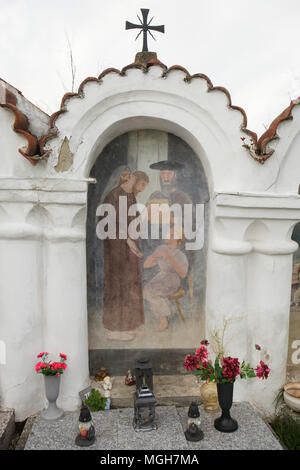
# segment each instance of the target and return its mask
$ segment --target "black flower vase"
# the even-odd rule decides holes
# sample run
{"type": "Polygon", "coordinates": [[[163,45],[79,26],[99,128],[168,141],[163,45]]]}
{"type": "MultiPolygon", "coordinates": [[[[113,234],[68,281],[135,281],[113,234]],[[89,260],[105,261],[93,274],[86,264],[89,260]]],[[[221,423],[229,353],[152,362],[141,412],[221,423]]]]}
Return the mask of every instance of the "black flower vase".
{"type": "Polygon", "coordinates": [[[217,430],[223,432],[228,433],[236,431],[238,429],[238,425],[237,421],[230,417],[230,409],[232,405],[233,397],[233,383],[217,383],[218,398],[219,404],[222,410],[222,415],[214,421],[214,425],[217,430]]]}

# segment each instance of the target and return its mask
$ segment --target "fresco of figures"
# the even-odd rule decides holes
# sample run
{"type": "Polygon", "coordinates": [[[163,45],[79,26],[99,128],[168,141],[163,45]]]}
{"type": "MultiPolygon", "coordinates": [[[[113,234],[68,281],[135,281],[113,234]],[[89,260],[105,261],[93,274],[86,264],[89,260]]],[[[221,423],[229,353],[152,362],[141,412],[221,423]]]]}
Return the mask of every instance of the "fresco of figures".
{"type": "MultiPolygon", "coordinates": [[[[290,316],[289,337],[289,346],[287,368],[288,381],[300,381],[300,247],[298,249],[293,256],[293,271],[292,275],[291,298],[290,316]]],[[[295,227],[293,232],[292,239],[297,242],[299,246],[300,246],[300,222],[295,227]]]]}
{"type": "Polygon", "coordinates": [[[90,176],[97,180],[96,185],[90,185],[88,200],[87,239],[88,304],[89,322],[89,349],[124,348],[192,348],[198,346],[200,336],[204,334],[204,318],[206,263],[206,247],[209,206],[209,195],[207,182],[200,160],[186,143],[176,136],[155,130],[132,131],[115,139],[104,149],[96,161],[90,176]]]}

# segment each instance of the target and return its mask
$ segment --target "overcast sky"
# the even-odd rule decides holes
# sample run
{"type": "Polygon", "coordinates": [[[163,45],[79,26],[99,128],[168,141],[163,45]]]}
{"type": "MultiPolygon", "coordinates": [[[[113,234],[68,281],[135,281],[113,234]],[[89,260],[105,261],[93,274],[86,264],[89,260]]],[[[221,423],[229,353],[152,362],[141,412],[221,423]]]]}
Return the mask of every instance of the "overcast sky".
{"type": "Polygon", "coordinates": [[[1,59],[0,76],[23,92],[24,96],[50,114],[58,109],[62,95],[72,88],[68,42],[67,37],[71,43],[76,69],[76,87],[86,76],[96,76],[107,67],[121,68],[133,61],[136,52],[142,50],[142,36],[135,42],[137,30],[125,31],[125,20],[136,22],[140,8],[149,8],[154,25],[165,24],[165,34],[155,33],[156,41],[149,39],[149,49],[157,52],[160,60],[169,66],[176,64],[184,66],[191,74],[200,72],[209,76],[214,85],[225,86],[231,93],[233,104],[243,107],[248,115],[248,127],[260,134],[271,121],[289,104],[290,100],[300,95],[300,30],[299,26],[300,10],[300,0],[109,0],[0,0],[0,55],[1,59]]]}

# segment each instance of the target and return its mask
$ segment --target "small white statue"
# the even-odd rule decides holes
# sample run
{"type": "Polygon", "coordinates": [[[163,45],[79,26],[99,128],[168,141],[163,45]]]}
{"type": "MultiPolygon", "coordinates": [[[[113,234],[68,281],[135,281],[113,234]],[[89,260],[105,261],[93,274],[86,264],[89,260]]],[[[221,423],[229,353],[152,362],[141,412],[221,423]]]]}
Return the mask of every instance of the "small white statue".
{"type": "Polygon", "coordinates": [[[100,382],[104,390],[104,397],[107,399],[105,409],[110,409],[111,400],[110,396],[111,396],[110,392],[112,389],[112,379],[108,376],[106,376],[102,382],[100,382]]]}

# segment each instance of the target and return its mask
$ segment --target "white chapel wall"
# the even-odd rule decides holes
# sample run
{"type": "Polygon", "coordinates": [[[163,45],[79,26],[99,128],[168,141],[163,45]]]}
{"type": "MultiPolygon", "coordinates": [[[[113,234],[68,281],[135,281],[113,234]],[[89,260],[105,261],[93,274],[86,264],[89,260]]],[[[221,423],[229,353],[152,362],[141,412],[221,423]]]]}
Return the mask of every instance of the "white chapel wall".
{"type": "Polygon", "coordinates": [[[51,151],[49,159],[33,166],[17,152],[27,142],[11,130],[13,118],[10,112],[0,108],[1,148],[0,178],[5,180],[0,192],[1,200],[1,262],[0,275],[2,290],[1,294],[0,337],[6,344],[7,365],[0,364],[0,392],[3,403],[16,409],[17,419],[21,420],[44,406],[43,383],[34,371],[35,354],[47,348],[56,353],[65,352],[70,358],[68,371],[64,377],[60,405],[67,410],[75,409],[79,404],[78,391],[88,384],[85,233],[85,217],[78,216],[85,210],[89,173],[97,157],[106,144],[120,134],[141,129],[155,129],[173,133],[189,144],[202,161],[208,180],[212,204],[210,217],[206,304],[207,328],[219,323],[222,315],[234,317],[230,353],[251,359],[253,341],[266,342],[264,354],[268,356],[272,373],[268,382],[236,385],[236,399],[258,400],[266,413],[272,410],[274,396],[285,379],[292,253],[297,248],[290,240],[292,228],[300,218],[300,204],[297,196],[298,158],[298,109],[294,109],[294,121],[282,124],[279,129],[280,139],[276,146],[276,153],[263,166],[256,162],[241,145],[242,114],[228,107],[228,97],[221,91],[208,91],[205,79],[193,79],[190,83],[184,82],[185,74],[181,71],[172,71],[163,79],[161,66],[152,66],[146,74],[136,69],[128,70],[124,77],[112,72],[99,81],[86,82],[81,96],[65,100],[65,110],[55,121],[57,135],[46,143],[45,150],[51,151]],[[61,146],[67,136],[73,162],[67,171],[56,172],[61,146]],[[34,212],[36,205],[42,207],[39,216],[34,212]],[[266,232],[262,230],[260,222],[266,224],[266,232]],[[261,338],[257,338],[258,325],[261,338]]]}

